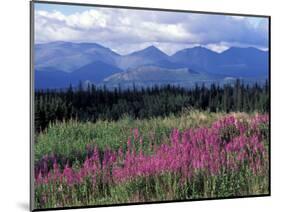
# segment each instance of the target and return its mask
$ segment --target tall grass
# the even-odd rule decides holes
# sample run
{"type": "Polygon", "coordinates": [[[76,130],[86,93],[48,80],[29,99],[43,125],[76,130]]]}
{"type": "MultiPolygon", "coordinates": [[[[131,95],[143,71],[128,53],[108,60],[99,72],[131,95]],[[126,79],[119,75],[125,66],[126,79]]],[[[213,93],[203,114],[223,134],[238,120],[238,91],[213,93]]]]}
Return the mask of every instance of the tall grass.
{"type": "Polygon", "coordinates": [[[49,125],[48,129],[36,137],[35,148],[35,163],[38,163],[44,156],[46,157],[54,154],[58,157],[66,159],[70,162],[80,162],[85,158],[86,154],[85,149],[90,146],[97,146],[101,151],[106,148],[117,149],[121,146],[125,146],[128,137],[132,135],[132,130],[137,128],[143,136],[143,141],[145,145],[152,140],[159,143],[169,139],[169,135],[172,129],[176,127],[181,131],[188,128],[194,128],[200,126],[208,126],[215,120],[222,116],[224,113],[212,113],[193,111],[184,111],[181,115],[177,116],[173,115],[163,118],[154,118],[142,120],[135,120],[127,116],[117,122],[101,121],[95,123],[87,122],[84,123],[73,120],[65,122],[59,122],[49,125]]]}

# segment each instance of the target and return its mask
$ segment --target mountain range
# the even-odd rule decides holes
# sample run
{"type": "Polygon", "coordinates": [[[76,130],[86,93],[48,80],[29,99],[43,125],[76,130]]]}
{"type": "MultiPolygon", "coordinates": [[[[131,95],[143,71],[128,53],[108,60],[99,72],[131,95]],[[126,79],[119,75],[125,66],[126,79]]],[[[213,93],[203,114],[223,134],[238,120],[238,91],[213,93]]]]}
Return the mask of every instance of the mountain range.
{"type": "Polygon", "coordinates": [[[142,50],[125,55],[118,54],[111,49],[95,43],[76,43],[59,41],[55,42],[40,44],[36,44],[34,57],[35,61],[35,89],[58,88],[66,88],[71,84],[76,87],[79,82],[84,82],[111,87],[122,86],[129,87],[133,85],[142,86],[169,84],[173,84],[187,87],[192,86],[196,83],[225,83],[233,79],[239,78],[251,82],[259,81],[267,79],[269,58],[268,51],[263,51],[253,47],[245,48],[232,47],[221,53],[215,52],[201,46],[183,49],[170,56],[166,54],[154,46],[150,46],[142,50]]]}

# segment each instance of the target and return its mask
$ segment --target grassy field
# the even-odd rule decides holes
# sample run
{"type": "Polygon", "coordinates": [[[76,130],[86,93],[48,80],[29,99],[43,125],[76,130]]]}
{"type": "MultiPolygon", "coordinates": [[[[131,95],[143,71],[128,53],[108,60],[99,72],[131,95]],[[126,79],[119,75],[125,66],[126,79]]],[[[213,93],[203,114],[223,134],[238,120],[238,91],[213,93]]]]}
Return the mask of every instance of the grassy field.
{"type": "Polygon", "coordinates": [[[268,116],[259,114],[234,113],[230,114],[192,111],[185,111],[180,116],[170,116],[163,118],[155,118],[144,120],[135,120],[125,117],[117,122],[99,121],[95,123],[71,121],[52,124],[43,132],[36,136],[35,150],[36,198],[36,208],[43,208],[122,203],[205,198],[268,194],[268,138],[268,116]]]}
{"type": "MultiPolygon", "coordinates": [[[[189,112],[185,110],[181,115],[177,116],[172,115],[164,118],[156,118],[141,120],[135,120],[125,116],[124,118],[116,122],[103,121],[99,121],[95,123],[87,122],[86,123],[78,122],[74,120],[66,122],[60,122],[50,125],[48,129],[43,133],[39,134],[36,138],[35,153],[35,162],[37,162],[45,156],[54,153],[60,157],[66,157],[70,161],[79,160],[78,154],[83,152],[90,146],[98,146],[98,148],[102,150],[106,148],[109,148],[117,150],[120,146],[125,146],[128,138],[133,135],[133,130],[137,128],[143,136],[143,140],[144,146],[152,141],[158,144],[169,139],[170,132],[173,128],[177,128],[181,131],[185,129],[207,126],[210,126],[212,122],[223,116],[223,113],[213,113],[193,111],[189,112]]],[[[82,158],[85,158],[83,154],[82,158]]]]}

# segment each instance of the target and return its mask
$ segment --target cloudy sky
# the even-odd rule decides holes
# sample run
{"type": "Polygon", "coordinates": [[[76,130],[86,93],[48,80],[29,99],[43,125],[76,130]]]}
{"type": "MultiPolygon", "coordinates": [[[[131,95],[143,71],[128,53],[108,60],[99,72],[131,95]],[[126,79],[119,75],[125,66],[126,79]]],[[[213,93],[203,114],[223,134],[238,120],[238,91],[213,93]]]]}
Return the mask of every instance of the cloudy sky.
{"type": "Polygon", "coordinates": [[[35,3],[35,43],[43,43],[55,41],[88,42],[95,42],[110,48],[120,54],[127,54],[144,48],[148,46],[153,45],[170,55],[181,49],[200,45],[215,51],[219,52],[223,51],[232,46],[245,47],[254,47],[265,50],[268,50],[268,20],[265,18],[259,18],[235,16],[215,15],[188,13],[181,13],[157,11],[152,11],[91,7],[35,3]]]}

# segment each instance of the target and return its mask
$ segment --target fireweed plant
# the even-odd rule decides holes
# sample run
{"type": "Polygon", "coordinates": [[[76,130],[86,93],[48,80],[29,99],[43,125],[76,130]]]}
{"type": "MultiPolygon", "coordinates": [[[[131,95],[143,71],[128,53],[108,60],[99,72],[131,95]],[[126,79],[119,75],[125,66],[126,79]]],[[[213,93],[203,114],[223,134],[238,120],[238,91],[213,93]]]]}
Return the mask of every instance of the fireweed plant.
{"type": "Polygon", "coordinates": [[[232,114],[223,117],[215,121],[208,126],[183,129],[173,128],[168,138],[159,143],[153,139],[149,142],[144,142],[144,137],[138,128],[131,129],[130,134],[126,139],[125,145],[120,145],[117,149],[108,147],[101,149],[96,145],[88,145],[84,151],[85,159],[81,162],[70,162],[66,158],[62,159],[53,154],[43,156],[35,167],[35,199],[37,208],[45,208],[90,205],[109,204],[115,204],[172,200],[227,197],[248,195],[267,194],[269,190],[268,176],[269,168],[269,118],[267,114],[257,114],[245,117],[232,114]]]}

